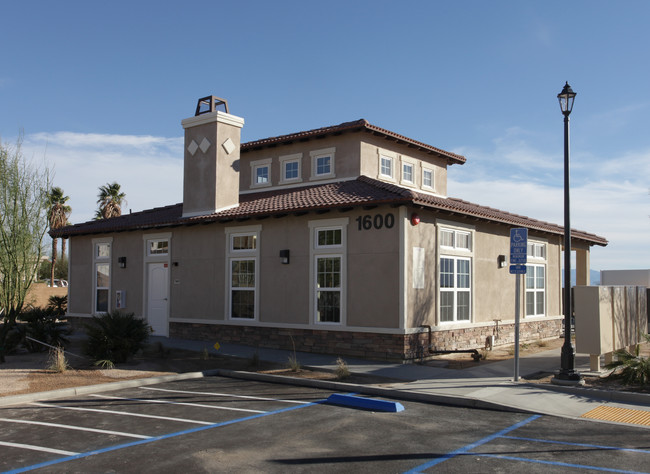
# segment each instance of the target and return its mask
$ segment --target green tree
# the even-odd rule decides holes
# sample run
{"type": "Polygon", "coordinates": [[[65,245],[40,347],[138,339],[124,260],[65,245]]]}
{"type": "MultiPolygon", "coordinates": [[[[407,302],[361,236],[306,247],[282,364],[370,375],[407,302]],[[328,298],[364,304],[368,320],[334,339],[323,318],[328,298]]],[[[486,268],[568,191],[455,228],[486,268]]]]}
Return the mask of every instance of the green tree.
{"type": "Polygon", "coordinates": [[[22,308],[28,291],[35,277],[42,252],[42,242],[48,227],[48,206],[47,195],[51,185],[50,172],[47,168],[41,169],[34,167],[24,158],[21,150],[22,135],[14,147],[0,143],[0,314],[3,322],[0,328],[0,363],[4,362],[7,348],[7,336],[16,323],[16,319],[22,308]]]}
{"type": "Polygon", "coordinates": [[[125,193],[121,192],[120,186],[116,181],[99,187],[99,191],[97,203],[99,207],[95,215],[95,219],[106,219],[119,216],[121,215],[121,207],[125,200],[125,193]]]}
{"type": "MultiPolygon", "coordinates": [[[[48,212],[48,218],[50,230],[55,230],[65,226],[68,221],[68,217],[71,211],[71,207],[65,203],[69,200],[69,197],[64,195],[63,190],[59,187],[52,187],[47,196],[49,209],[48,212]]],[[[57,243],[58,239],[56,237],[52,237],[52,259],[50,281],[53,282],[55,277],[55,269],[57,261],[57,243]]],[[[62,246],[62,255],[64,254],[65,250],[62,246]]]]}

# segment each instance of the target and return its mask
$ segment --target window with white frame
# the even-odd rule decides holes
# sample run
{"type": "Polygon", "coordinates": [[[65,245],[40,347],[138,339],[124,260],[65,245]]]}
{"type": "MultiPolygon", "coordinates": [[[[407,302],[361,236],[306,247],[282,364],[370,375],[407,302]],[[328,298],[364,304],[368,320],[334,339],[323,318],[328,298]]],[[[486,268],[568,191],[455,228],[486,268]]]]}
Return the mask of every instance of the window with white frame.
{"type": "Polygon", "coordinates": [[[380,176],[386,178],[393,179],[393,158],[389,156],[384,155],[380,155],[380,176]]]}
{"type": "Polygon", "coordinates": [[[331,178],[335,177],[335,147],[325,149],[312,151],[310,152],[311,162],[311,179],[318,179],[331,178]]]}
{"type": "Polygon", "coordinates": [[[470,321],[471,313],[471,259],[466,257],[446,256],[440,257],[440,273],[439,277],[440,287],[440,322],[470,321]]]}
{"type": "Polygon", "coordinates": [[[532,242],[529,241],[527,245],[527,254],[529,258],[543,259],[544,261],[546,258],[546,243],[532,242]]]}
{"type": "Polygon", "coordinates": [[[440,246],[450,249],[472,251],[472,233],[468,231],[457,230],[453,229],[441,229],[439,234],[440,236],[440,246]]]}
{"type": "Polygon", "coordinates": [[[545,313],[545,272],[546,268],[545,265],[540,265],[527,263],[526,268],[525,286],[526,298],[526,316],[543,316],[545,313]]]}
{"type": "Polygon", "coordinates": [[[261,226],[240,227],[226,228],[227,242],[227,313],[230,319],[245,320],[257,320],[258,310],[259,272],[259,248],[258,244],[261,226]]]}
{"type": "Polygon", "coordinates": [[[343,324],[345,320],[346,240],[346,230],[349,219],[345,218],[321,221],[313,221],[309,223],[311,230],[311,241],[312,273],[311,278],[312,294],[311,298],[314,317],[314,322],[320,324],[343,324]]]}
{"type": "Polygon", "coordinates": [[[547,244],[543,242],[538,242],[529,240],[527,247],[527,257],[525,284],[525,294],[526,316],[541,316],[545,315],[546,309],[545,305],[546,289],[546,266],[547,244]]]}
{"type": "Polygon", "coordinates": [[[422,188],[424,189],[433,190],[434,188],[434,171],[431,169],[427,168],[423,168],[422,173],[422,188]]]}
{"type": "Polygon", "coordinates": [[[456,322],[470,322],[472,315],[472,300],[473,230],[445,226],[438,229],[440,259],[439,257],[439,319],[441,323],[456,322]]]}
{"type": "Polygon", "coordinates": [[[251,162],[251,176],[252,178],[251,187],[262,187],[271,185],[271,158],[268,159],[251,162]]]}
{"type": "Polygon", "coordinates": [[[416,176],[417,162],[414,160],[404,156],[400,156],[401,164],[401,184],[409,186],[414,186],[416,181],[416,176]]]}
{"type": "Polygon", "coordinates": [[[413,175],[413,164],[409,163],[403,163],[402,166],[402,181],[411,184],[413,184],[414,180],[413,175]]]}
{"type": "Polygon", "coordinates": [[[169,251],[169,239],[148,239],[147,242],[147,256],[157,256],[168,255],[169,251]]]}
{"type": "Polygon", "coordinates": [[[289,155],[279,157],[281,168],[281,177],[280,182],[281,184],[297,182],[301,182],[302,180],[301,166],[302,158],[302,153],[289,155]]]}
{"type": "Polygon", "coordinates": [[[107,240],[101,241],[95,240],[93,243],[94,254],[93,261],[94,274],[93,281],[93,314],[104,313],[110,311],[110,290],[111,268],[111,250],[112,240],[107,240]]]}

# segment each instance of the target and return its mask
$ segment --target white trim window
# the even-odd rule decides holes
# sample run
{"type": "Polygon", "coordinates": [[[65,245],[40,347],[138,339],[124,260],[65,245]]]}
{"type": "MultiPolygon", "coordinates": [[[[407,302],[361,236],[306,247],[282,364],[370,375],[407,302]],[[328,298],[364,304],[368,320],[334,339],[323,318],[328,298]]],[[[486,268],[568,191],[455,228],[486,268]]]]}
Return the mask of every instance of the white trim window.
{"type": "Polygon", "coordinates": [[[280,184],[285,184],[289,183],[302,182],[302,172],[301,168],[302,158],[302,153],[280,156],[279,161],[280,159],[281,173],[280,184]]]}
{"type": "Polygon", "coordinates": [[[414,160],[403,157],[401,159],[401,184],[409,186],[414,186],[416,183],[416,170],[417,164],[414,160]]]}
{"type": "Polygon", "coordinates": [[[154,257],[165,256],[169,254],[169,239],[155,238],[157,239],[147,239],[147,257],[154,257]]]}
{"type": "Polygon", "coordinates": [[[440,261],[440,322],[470,321],[471,317],[471,259],[466,257],[446,256],[441,256],[440,261]]]}
{"type": "Polygon", "coordinates": [[[259,160],[251,162],[251,187],[265,187],[271,185],[271,166],[272,158],[267,158],[269,159],[259,160]]]}
{"type": "Polygon", "coordinates": [[[525,316],[544,316],[546,312],[546,307],[545,303],[546,295],[546,263],[547,247],[546,243],[533,241],[529,240],[527,248],[528,257],[525,280],[525,316]]]}
{"type": "Polygon", "coordinates": [[[471,229],[451,227],[452,223],[448,223],[449,227],[445,226],[439,228],[438,236],[440,257],[438,270],[439,294],[439,319],[440,323],[461,322],[470,322],[472,318],[473,256],[473,237],[474,233],[471,229]]]}
{"type": "Polygon", "coordinates": [[[311,286],[313,290],[310,298],[313,310],[313,321],[317,324],[345,324],[346,292],[346,269],[347,227],[349,218],[318,221],[312,221],[308,223],[311,230],[311,286]]]}
{"type": "Polygon", "coordinates": [[[435,189],[434,184],[434,170],[430,168],[423,167],[422,172],[422,189],[433,191],[435,189]]]}
{"type": "Polygon", "coordinates": [[[468,231],[464,231],[452,229],[440,229],[440,246],[444,248],[465,251],[472,251],[472,233],[468,231]]]}
{"type": "Polygon", "coordinates": [[[389,156],[382,154],[380,157],[380,177],[385,178],[392,180],[394,178],[393,173],[393,158],[389,156]]]}
{"type": "Polygon", "coordinates": [[[226,311],[229,318],[236,320],[254,320],[258,319],[259,271],[259,238],[261,226],[226,228],[227,242],[226,252],[227,256],[227,279],[226,283],[227,297],[227,306],[226,311]]]}
{"type": "Polygon", "coordinates": [[[312,180],[316,179],[335,178],[335,147],[325,149],[310,151],[311,163],[311,178],[312,180]]]}
{"type": "Polygon", "coordinates": [[[110,311],[110,292],[111,270],[111,255],[112,239],[105,239],[103,240],[93,240],[93,314],[106,313],[110,311]]]}

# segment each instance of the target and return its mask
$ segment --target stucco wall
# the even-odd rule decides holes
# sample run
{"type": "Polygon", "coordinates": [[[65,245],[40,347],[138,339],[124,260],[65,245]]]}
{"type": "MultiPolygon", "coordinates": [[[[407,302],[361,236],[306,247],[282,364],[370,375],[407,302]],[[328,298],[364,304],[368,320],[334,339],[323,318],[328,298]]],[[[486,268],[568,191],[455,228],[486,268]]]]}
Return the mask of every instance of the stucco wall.
{"type": "Polygon", "coordinates": [[[302,142],[298,141],[290,144],[255,150],[247,150],[242,153],[239,164],[240,176],[240,187],[242,191],[266,188],[252,186],[251,178],[251,162],[262,160],[271,159],[270,177],[272,186],[279,186],[281,173],[280,156],[302,153],[301,168],[301,184],[307,185],[318,182],[318,180],[311,180],[312,172],[312,160],[309,152],[331,148],[335,148],[334,171],[336,180],[359,176],[360,172],[358,156],[359,156],[359,134],[347,134],[342,136],[330,137],[302,142]]]}

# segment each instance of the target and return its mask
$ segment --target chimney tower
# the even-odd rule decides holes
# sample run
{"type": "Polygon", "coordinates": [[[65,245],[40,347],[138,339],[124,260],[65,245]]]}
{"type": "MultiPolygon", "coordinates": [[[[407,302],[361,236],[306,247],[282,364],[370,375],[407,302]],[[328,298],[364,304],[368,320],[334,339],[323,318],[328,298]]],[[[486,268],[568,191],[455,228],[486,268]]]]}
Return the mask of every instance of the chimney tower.
{"type": "Polygon", "coordinates": [[[239,203],[239,167],[241,132],[244,122],[243,118],[229,114],[227,100],[209,96],[198,100],[195,116],[182,120],[182,125],[185,131],[184,148],[183,209],[183,217],[207,215],[229,208],[236,207],[239,203]],[[226,111],[217,110],[222,105],[226,111]]]}

